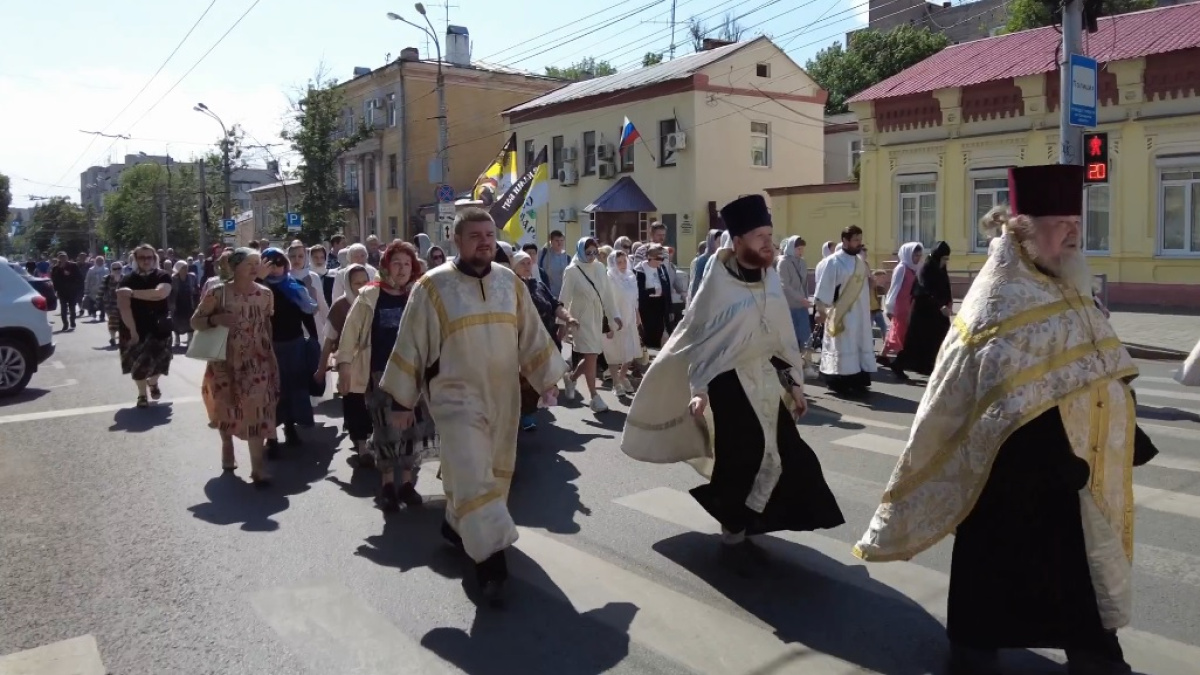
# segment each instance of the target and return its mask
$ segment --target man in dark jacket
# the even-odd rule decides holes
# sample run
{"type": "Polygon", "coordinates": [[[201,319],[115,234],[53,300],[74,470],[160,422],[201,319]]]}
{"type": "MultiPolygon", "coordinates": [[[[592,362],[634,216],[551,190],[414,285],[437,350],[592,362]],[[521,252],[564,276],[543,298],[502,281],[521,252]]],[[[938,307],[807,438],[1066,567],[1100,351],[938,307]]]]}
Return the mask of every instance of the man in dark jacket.
{"type": "Polygon", "coordinates": [[[82,297],[84,279],[77,264],[71,261],[66,252],[60,251],[57,256],[58,261],[51,273],[51,280],[60,301],[62,325],[62,331],[73,330],[76,325],[76,306],[82,297]]]}

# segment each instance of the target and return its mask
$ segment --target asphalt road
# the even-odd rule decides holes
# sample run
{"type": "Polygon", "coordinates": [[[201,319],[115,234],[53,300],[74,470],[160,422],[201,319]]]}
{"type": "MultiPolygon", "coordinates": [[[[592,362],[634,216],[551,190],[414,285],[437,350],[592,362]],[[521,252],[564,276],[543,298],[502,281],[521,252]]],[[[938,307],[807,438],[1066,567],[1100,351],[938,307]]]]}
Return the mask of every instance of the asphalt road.
{"type": "MultiPolygon", "coordinates": [[[[340,404],[326,400],[304,446],[276,464],[277,486],[258,492],[247,483],[248,459],[239,445],[239,477],[221,477],[217,433],[207,428],[199,394],[203,365],[177,356],[160,405],[140,411],[101,325],[84,321],[74,333],[55,335],[60,348],[22,397],[0,403],[0,675],[329,674],[594,674],[940,673],[946,646],[943,627],[950,546],[945,542],[911,562],[865,566],[850,555],[850,546],[865,527],[898,455],[922,389],[879,376],[870,407],[830,399],[820,386],[809,386],[814,405],[801,433],[817,452],[849,523],[833,531],[766,538],[771,561],[750,579],[723,566],[713,524],[685,493],[700,480],[688,467],[640,465],[621,454],[617,445],[624,405],[598,417],[581,407],[555,409],[536,432],[524,434],[510,505],[522,532],[509,563],[514,577],[506,609],[477,609],[462,578],[466,565],[439,540],[441,486],[428,466],[418,488],[430,498],[426,508],[385,518],[373,505],[374,476],[348,467],[348,440],[337,444],[340,404]]],[[[1155,464],[1138,470],[1134,626],[1122,633],[1127,655],[1139,671],[1155,675],[1196,674],[1200,650],[1200,391],[1178,388],[1169,379],[1173,364],[1142,362],[1140,420],[1163,454],[1155,464]]],[[[1007,657],[1014,673],[1062,673],[1059,654],[1022,652],[1007,657]]]]}

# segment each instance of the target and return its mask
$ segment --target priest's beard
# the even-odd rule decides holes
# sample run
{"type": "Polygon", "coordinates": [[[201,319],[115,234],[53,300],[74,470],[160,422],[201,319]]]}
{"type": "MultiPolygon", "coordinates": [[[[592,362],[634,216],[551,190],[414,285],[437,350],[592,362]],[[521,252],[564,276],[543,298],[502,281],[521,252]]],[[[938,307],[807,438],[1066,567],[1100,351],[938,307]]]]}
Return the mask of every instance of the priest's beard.
{"type": "Polygon", "coordinates": [[[1085,254],[1079,249],[1065,249],[1057,260],[1051,261],[1039,257],[1035,246],[1026,246],[1027,251],[1036,264],[1075,290],[1087,299],[1093,295],[1093,276],[1085,254]]]}
{"type": "Polygon", "coordinates": [[[739,265],[747,269],[763,269],[771,266],[775,258],[775,253],[773,249],[769,248],[761,250],[752,249],[748,248],[739,248],[735,250],[735,256],[739,265]]]}

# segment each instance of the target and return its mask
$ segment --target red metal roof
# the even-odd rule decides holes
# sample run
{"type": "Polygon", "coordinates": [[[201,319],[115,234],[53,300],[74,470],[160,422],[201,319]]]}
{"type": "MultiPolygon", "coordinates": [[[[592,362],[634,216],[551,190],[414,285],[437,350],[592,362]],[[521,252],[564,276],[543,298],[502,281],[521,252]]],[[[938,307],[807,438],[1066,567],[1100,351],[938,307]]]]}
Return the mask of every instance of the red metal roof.
{"type": "MultiPolygon", "coordinates": [[[[968,86],[1001,79],[1033,75],[1054,71],[1062,34],[1050,26],[953,45],[896,75],[872,86],[851,98],[850,102],[869,101],[968,86]]],[[[1084,36],[1085,52],[1102,63],[1125,60],[1200,47],[1200,1],[1099,19],[1099,32],[1084,36]]]]}

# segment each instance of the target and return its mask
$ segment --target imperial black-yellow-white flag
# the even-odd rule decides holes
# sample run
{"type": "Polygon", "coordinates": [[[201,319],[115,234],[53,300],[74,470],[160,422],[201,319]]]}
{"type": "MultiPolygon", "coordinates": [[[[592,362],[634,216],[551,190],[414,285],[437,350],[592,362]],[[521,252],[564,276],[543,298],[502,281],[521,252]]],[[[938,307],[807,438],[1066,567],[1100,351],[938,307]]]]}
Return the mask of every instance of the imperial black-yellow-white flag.
{"type": "Polygon", "coordinates": [[[490,212],[497,227],[501,229],[505,240],[514,244],[523,244],[536,239],[537,208],[548,201],[548,177],[547,149],[544,145],[532,164],[490,207],[490,212]]]}
{"type": "Polygon", "coordinates": [[[498,196],[502,194],[515,182],[517,169],[516,158],[516,148],[517,142],[516,135],[514,132],[504,145],[494,161],[479,175],[472,191],[472,199],[483,202],[484,207],[491,207],[498,196]]]}

